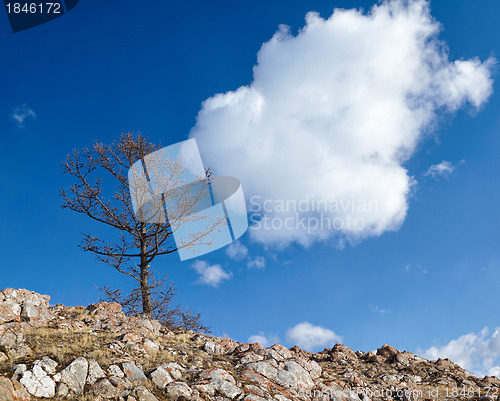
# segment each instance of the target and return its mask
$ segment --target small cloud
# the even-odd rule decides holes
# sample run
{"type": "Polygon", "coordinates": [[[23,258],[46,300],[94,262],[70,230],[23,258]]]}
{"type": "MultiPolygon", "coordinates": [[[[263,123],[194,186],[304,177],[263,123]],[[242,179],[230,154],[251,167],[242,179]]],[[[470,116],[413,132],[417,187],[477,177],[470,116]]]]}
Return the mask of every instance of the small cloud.
{"type": "Polygon", "coordinates": [[[237,260],[241,260],[245,259],[248,255],[248,248],[242,244],[238,241],[232,243],[228,246],[226,250],[226,254],[232,259],[237,260]]]}
{"type": "Polygon", "coordinates": [[[370,310],[371,308],[372,312],[377,313],[383,315],[391,313],[391,310],[381,308],[377,305],[370,305],[370,310]]]}
{"type": "Polygon", "coordinates": [[[489,369],[488,374],[489,376],[493,376],[500,377],[500,366],[496,366],[494,367],[489,369]]]}
{"type": "Polygon", "coordinates": [[[423,267],[418,263],[414,265],[408,264],[405,267],[405,271],[409,274],[414,273],[412,272],[419,273],[425,275],[428,273],[427,269],[423,267]]]}
{"type": "Polygon", "coordinates": [[[196,260],[191,266],[199,275],[198,283],[209,285],[216,287],[224,280],[229,279],[232,275],[232,273],[224,271],[219,264],[213,265],[209,265],[206,261],[196,260]]]}
{"type": "Polygon", "coordinates": [[[320,326],[316,326],[306,321],[305,321],[289,329],[286,334],[287,342],[294,344],[305,350],[310,351],[327,347],[332,347],[335,343],[342,342],[343,338],[331,330],[324,328],[320,326]]]}
{"type": "Polygon", "coordinates": [[[500,374],[500,327],[498,327],[491,333],[486,326],[484,329],[477,333],[469,333],[452,340],[440,347],[434,346],[426,350],[418,350],[417,352],[428,359],[434,360],[440,358],[449,358],[455,363],[481,377],[486,374],[491,375],[496,375],[500,374]]]}
{"type": "Polygon", "coordinates": [[[448,161],[443,161],[435,165],[431,165],[428,170],[423,174],[426,176],[430,176],[437,180],[441,177],[448,178],[454,171],[457,167],[466,161],[462,160],[455,165],[448,161]]]}
{"type": "Polygon", "coordinates": [[[13,113],[11,116],[12,119],[15,120],[19,128],[24,128],[24,121],[27,119],[31,118],[35,119],[36,117],[36,113],[30,108],[26,106],[26,104],[21,105],[23,106],[19,106],[15,108],[13,113]]]}
{"type": "Polygon", "coordinates": [[[266,260],[265,258],[261,256],[257,256],[255,259],[251,260],[247,263],[247,267],[250,268],[256,268],[260,269],[265,267],[266,265],[266,260]]]}
{"type": "Polygon", "coordinates": [[[262,331],[258,333],[260,334],[250,336],[248,339],[248,342],[253,343],[259,343],[264,347],[268,347],[272,345],[276,344],[280,342],[279,337],[274,335],[266,336],[262,331]]]}

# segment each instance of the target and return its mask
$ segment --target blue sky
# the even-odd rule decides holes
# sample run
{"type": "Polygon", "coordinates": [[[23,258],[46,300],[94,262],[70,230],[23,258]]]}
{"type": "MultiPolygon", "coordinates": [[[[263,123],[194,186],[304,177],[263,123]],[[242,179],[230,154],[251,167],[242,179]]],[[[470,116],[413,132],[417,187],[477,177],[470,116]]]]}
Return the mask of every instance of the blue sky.
{"type": "MultiPolygon", "coordinates": [[[[127,287],[132,283],[77,248],[81,232],[101,231],[101,227],[60,207],[59,188],[69,184],[68,178],[60,174],[60,162],[72,149],[88,146],[96,139],[109,143],[125,131],[140,131],[167,145],[196,136],[203,159],[220,173],[239,177],[246,195],[270,194],[273,185],[247,154],[238,164],[217,134],[227,128],[238,147],[237,136],[254,132],[237,118],[239,111],[216,114],[214,102],[201,106],[207,98],[246,86],[250,89],[241,96],[256,92],[262,94],[266,107],[283,105],[273,101],[275,71],[294,88],[296,74],[279,61],[289,54],[291,62],[303,60],[307,76],[307,52],[322,44],[312,40],[294,48],[295,38],[309,10],[328,20],[334,8],[371,10],[372,1],[256,1],[252,2],[154,1],[142,5],[129,1],[100,4],[82,0],[69,14],[36,28],[12,34],[5,12],[0,12],[0,111],[0,144],[1,266],[0,287],[24,288],[52,295],[52,303],[88,305],[100,298],[96,286],[107,284],[127,287]],[[268,53],[261,52],[254,86],[253,70],[260,48],[278,32],[280,23],[290,26],[289,48],[268,46],[268,53]]],[[[388,171],[414,182],[402,202],[407,208],[396,226],[381,226],[378,235],[355,234],[340,247],[341,234],[318,233],[309,237],[287,233],[263,235],[247,232],[236,248],[218,250],[197,261],[180,262],[176,254],[156,259],[154,267],[174,280],[178,289],[177,301],[201,313],[216,335],[227,335],[241,342],[252,338],[317,349],[339,340],[355,350],[370,351],[386,343],[431,357],[449,356],[477,373],[500,373],[500,342],[497,292],[500,281],[500,257],[498,243],[500,228],[498,173],[499,169],[500,127],[496,68],[491,61],[491,94],[471,75],[465,76],[464,102],[451,102],[451,92],[439,95],[424,93],[426,101],[439,103],[435,96],[448,96],[448,107],[438,107],[422,135],[408,135],[416,141],[408,150],[409,158],[388,171]],[[470,104],[475,95],[480,107],[470,104]]],[[[500,6],[496,1],[433,1],[430,15],[442,25],[438,38],[447,44],[449,61],[497,58],[500,41],[496,19],[500,6]]],[[[347,49],[353,37],[341,26],[333,37],[347,49]]],[[[318,159],[313,147],[302,152],[304,161],[318,159]]],[[[297,188],[315,177],[296,176],[297,188]]],[[[390,179],[377,196],[394,191],[390,179]]],[[[370,110],[369,102],[357,116],[361,122],[370,110]]],[[[384,60],[388,46],[381,44],[379,55],[384,60]]],[[[264,153],[259,156],[266,163],[275,156],[264,153]]],[[[374,138],[374,149],[384,149],[374,138]]],[[[365,63],[362,57],[352,70],[365,63]]]]}

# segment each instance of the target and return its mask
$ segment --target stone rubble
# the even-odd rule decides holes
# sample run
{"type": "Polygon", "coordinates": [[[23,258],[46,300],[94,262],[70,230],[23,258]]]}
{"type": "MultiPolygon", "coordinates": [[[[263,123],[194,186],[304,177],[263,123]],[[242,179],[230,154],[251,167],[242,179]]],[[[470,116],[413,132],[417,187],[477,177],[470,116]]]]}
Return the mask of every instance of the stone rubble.
{"type": "Polygon", "coordinates": [[[84,307],[49,306],[50,297],[25,290],[6,289],[0,292],[0,401],[59,400],[176,401],[374,401],[378,400],[411,401],[460,400],[500,401],[500,380],[495,377],[478,378],[447,359],[427,360],[407,351],[400,351],[389,345],[384,345],[375,352],[354,351],[341,343],[317,353],[306,352],[295,346],[289,349],[278,344],[265,348],[259,344],[242,343],[193,332],[171,331],[161,326],[157,321],[125,316],[118,304],[103,302],[84,307]]]}

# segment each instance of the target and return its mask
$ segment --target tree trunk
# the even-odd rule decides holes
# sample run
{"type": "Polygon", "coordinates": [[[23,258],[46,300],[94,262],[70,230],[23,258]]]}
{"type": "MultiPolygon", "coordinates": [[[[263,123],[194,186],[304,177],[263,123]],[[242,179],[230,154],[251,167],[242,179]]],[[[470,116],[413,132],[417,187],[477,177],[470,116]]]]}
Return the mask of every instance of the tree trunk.
{"type": "MultiPolygon", "coordinates": [[[[143,308],[142,312],[143,316],[152,319],[152,308],[150,292],[150,288],[148,282],[148,271],[149,265],[146,264],[147,254],[146,243],[144,237],[141,240],[140,254],[141,254],[140,260],[141,259],[139,267],[140,269],[140,284],[142,300],[143,308]]],[[[145,227],[143,225],[142,231],[145,236],[145,227]]]]}

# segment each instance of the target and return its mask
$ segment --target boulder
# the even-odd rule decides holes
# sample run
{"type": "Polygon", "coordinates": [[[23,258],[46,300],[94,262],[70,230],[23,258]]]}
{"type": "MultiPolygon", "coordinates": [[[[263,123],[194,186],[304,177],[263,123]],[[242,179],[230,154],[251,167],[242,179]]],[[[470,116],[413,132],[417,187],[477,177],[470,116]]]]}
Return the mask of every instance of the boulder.
{"type": "Polygon", "coordinates": [[[173,382],[173,380],[167,370],[160,366],[154,371],[150,374],[150,377],[153,382],[159,389],[163,390],[169,383],[173,382]]]}
{"type": "Polygon", "coordinates": [[[89,365],[88,361],[84,357],[79,357],[73,361],[73,362],[60,372],[61,374],[61,383],[65,384],[68,388],[78,395],[82,394],[83,392],[87,377],[89,365]]]}
{"type": "Polygon", "coordinates": [[[212,341],[207,341],[204,345],[203,350],[204,348],[204,351],[210,354],[223,354],[225,350],[224,349],[221,345],[212,341]]]}
{"type": "Polygon", "coordinates": [[[11,380],[5,377],[0,376],[0,401],[30,401],[31,397],[27,390],[18,382],[14,380],[11,380]]]}
{"type": "Polygon", "coordinates": [[[91,385],[90,390],[91,395],[102,397],[104,399],[114,399],[120,396],[120,391],[115,387],[111,383],[108,379],[101,379],[91,385]]]}
{"type": "Polygon", "coordinates": [[[44,356],[41,360],[37,360],[34,362],[34,366],[38,366],[42,368],[46,373],[50,375],[54,375],[56,372],[56,368],[58,365],[58,363],[50,358],[46,356],[44,356]]]}
{"type": "Polygon", "coordinates": [[[186,383],[182,382],[174,382],[169,384],[168,384],[166,388],[165,389],[166,394],[172,399],[175,401],[179,398],[182,397],[187,397],[191,396],[192,392],[192,390],[186,383]]]}
{"type": "Polygon", "coordinates": [[[22,377],[19,382],[23,385],[30,394],[36,397],[45,398],[51,398],[55,396],[55,383],[39,365],[34,365],[33,370],[23,372],[22,377]]]}
{"type": "Polygon", "coordinates": [[[9,288],[0,291],[0,324],[11,322],[18,322],[23,321],[28,323],[33,326],[42,326],[55,317],[49,308],[49,304],[50,296],[46,295],[42,295],[35,292],[23,289],[15,289],[9,288]]]}
{"type": "Polygon", "coordinates": [[[393,358],[398,352],[395,348],[389,345],[386,344],[381,347],[382,348],[377,349],[377,355],[381,356],[385,358],[393,358]]]}
{"type": "Polygon", "coordinates": [[[134,395],[136,400],[139,401],[158,401],[158,400],[149,390],[142,386],[140,386],[134,389],[134,395]]]}
{"type": "Polygon", "coordinates": [[[143,384],[147,382],[147,378],[144,373],[142,369],[143,368],[138,367],[134,362],[126,362],[122,364],[123,372],[124,370],[125,375],[130,382],[135,385],[139,385],[143,384]]]}
{"type": "Polygon", "coordinates": [[[230,373],[225,370],[218,368],[217,369],[213,369],[202,371],[199,376],[201,380],[205,379],[206,380],[222,380],[230,382],[234,384],[236,383],[234,378],[230,373]]]}
{"type": "Polygon", "coordinates": [[[233,399],[242,394],[242,390],[239,388],[234,384],[228,381],[222,380],[212,380],[211,384],[215,390],[225,397],[230,398],[228,399],[233,399]]]}
{"type": "Polygon", "coordinates": [[[91,385],[92,385],[100,379],[106,378],[106,376],[104,372],[99,365],[96,360],[89,360],[89,366],[87,379],[87,383],[91,385]]]}

